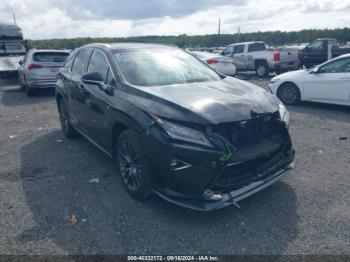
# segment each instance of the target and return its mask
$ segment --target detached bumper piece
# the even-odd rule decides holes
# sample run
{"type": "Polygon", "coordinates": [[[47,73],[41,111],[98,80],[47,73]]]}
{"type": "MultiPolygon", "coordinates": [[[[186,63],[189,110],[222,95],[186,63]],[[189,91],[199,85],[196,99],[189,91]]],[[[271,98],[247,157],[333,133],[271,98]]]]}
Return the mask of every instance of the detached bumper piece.
{"type": "Polygon", "coordinates": [[[271,185],[279,180],[283,177],[289,174],[289,170],[293,168],[293,163],[286,169],[282,170],[278,172],[272,176],[266,177],[265,179],[254,182],[237,190],[235,190],[225,194],[215,194],[215,197],[219,195],[221,199],[216,201],[212,201],[208,200],[176,197],[168,197],[169,194],[165,195],[157,191],[154,192],[164,199],[174,204],[187,208],[199,211],[210,211],[220,209],[232,205],[238,206],[237,202],[238,202],[262,190],[271,185]]]}

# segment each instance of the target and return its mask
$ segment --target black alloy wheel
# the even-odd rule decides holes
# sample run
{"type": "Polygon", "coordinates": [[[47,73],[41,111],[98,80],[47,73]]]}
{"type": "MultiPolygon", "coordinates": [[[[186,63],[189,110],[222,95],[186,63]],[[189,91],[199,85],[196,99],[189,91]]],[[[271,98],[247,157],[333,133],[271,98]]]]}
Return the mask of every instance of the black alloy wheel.
{"type": "Polygon", "coordinates": [[[60,99],[58,104],[60,124],[61,124],[62,130],[65,136],[70,139],[73,138],[77,137],[78,135],[77,131],[74,129],[70,122],[68,113],[66,105],[63,99],[60,99]]]}
{"type": "Polygon", "coordinates": [[[144,199],[148,197],[150,193],[150,190],[148,184],[148,166],[143,152],[142,147],[139,136],[135,131],[131,130],[125,130],[120,136],[117,143],[116,148],[116,159],[118,168],[124,185],[127,190],[132,196],[140,199],[144,199]]]}

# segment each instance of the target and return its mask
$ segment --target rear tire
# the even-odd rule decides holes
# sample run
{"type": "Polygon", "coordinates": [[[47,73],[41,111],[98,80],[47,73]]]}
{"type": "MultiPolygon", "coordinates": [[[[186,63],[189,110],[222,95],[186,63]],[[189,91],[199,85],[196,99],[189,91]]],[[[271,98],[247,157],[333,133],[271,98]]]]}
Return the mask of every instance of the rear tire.
{"type": "Polygon", "coordinates": [[[269,76],[269,68],[266,62],[258,62],[255,67],[256,72],[257,76],[261,77],[259,78],[264,78],[269,76]]]}
{"type": "Polygon", "coordinates": [[[19,72],[18,74],[18,84],[21,90],[24,91],[24,88],[25,86],[22,81],[19,72]]]}
{"type": "Polygon", "coordinates": [[[33,89],[30,89],[26,84],[24,87],[25,92],[28,97],[30,97],[34,95],[33,89]]]}
{"type": "Polygon", "coordinates": [[[301,99],[301,97],[299,89],[295,84],[291,83],[285,83],[281,85],[278,90],[277,95],[282,102],[286,105],[296,105],[300,103],[301,99]]]}
{"type": "Polygon", "coordinates": [[[63,99],[64,98],[61,98],[58,103],[58,107],[60,123],[61,123],[62,130],[64,134],[68,139],[72,139],[77,137],[79,135],[78,133],[73,127],[70,121],[68,111],[65,103],[63,99]]]}
{"type": "Polygon", "coordinates": [[[141,200],[148,198],[150,194],[149,179],[149,174],[148,165],[142,146],[141,141],[138,135],[135,131],[129,129],[123,132],[119,137],[116,146],[115,155],[115,159],[119,173],[121,177],[124,186],[127,191],[131,196],[141,200]]]}

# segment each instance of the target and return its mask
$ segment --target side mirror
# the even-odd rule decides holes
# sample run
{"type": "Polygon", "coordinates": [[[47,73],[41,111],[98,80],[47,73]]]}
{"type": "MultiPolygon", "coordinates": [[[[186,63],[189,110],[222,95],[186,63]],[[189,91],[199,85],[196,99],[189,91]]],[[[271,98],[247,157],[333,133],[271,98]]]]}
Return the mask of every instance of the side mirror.
{"type": "Polygon", "coordinates": [[[83,75],[81,79],[84,84],[93,85],[97,86],[107,94],[109,95],[113,95],[113,88],[105,85],[104,80],[101,73],[99,72],[90,72],[83,74],[83,75]]]}
{"type": "Polygon", "coordinates": [[[320,68],[318,67],[313,68],[310,72],[312,74],[318,74],[320,72],[320,68]]]}
{"type": "Polygon", "coordinates": [[[89,72],[84,74],[83,74],[82,78],[82,82],[86,84],[94,85],[98,85],[99,86],[103,80],[102,74],[99,72],[89,72]]]}
{"type": "Polygon", "coordinates": [[[22,59],[17,63],[20,65],[24,64],[23,63],[23,60],[22,59]]]}

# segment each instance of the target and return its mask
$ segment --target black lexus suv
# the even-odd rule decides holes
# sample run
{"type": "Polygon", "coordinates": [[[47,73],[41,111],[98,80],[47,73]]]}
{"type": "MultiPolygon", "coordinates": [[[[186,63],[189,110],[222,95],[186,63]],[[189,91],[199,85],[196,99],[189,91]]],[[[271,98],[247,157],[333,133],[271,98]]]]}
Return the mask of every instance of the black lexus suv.
{"type": "Polygon", "coordinates": [[[126,190],[134,197],[143,199],[153,193],[175,204],[201,211],[208,211],[232,205],[272,184],[288,173],[294,167],[294,152],[288,130],[289,114],[284,105],[273,95],[250,83],[219,74],[190,54],[173,46],[146,44],[121,43],[123,44],[94,44],[86,45],[74,51],[69,57],[64,67],[59,72],[56,87],[56,97],[62,129],[66,137],[72,138],[80,134],[90,141],[114,160],[126,190]]]}

